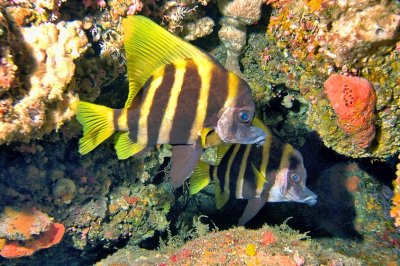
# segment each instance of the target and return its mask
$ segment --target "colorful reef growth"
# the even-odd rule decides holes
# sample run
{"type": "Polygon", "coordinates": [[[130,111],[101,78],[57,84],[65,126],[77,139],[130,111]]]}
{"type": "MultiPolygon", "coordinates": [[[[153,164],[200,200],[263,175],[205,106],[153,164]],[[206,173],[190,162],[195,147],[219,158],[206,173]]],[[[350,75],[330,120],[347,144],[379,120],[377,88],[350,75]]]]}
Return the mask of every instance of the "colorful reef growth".
{"type": "Polygon", "coordinates": [[[332,74],[324,84],[326,94],[327,94],[334,110],[338,117],[338,124],[345,132],[350,137],[351,141],[356,147],[364,149],[370,145],[375,136],[374,115],[374,109],[376,102],[375,92],[370,82],[364,78],[332,74]]]}
{"type": "MultiPolygon", "coordinates": [[[[397,169],[396,174],[397,178],[393,181],[394,193],[394,195],[392,199],[392,207],[390,212],[391,218],[392,216],[395,220],[395,223],[394,223],[396,227],[400,227],[400,160],[396,167],[397,169]]],[[[399,161],[400,159],[400,154],[398,157],[399,161]]]]}
{"type": "Polygon", "coordinates": [[[0,247],[0,255],[6,258],[16,258],[31,255],[38,250],[48,248],[60,242],[65,232],[65,226],[59,223],[54,223],[48,215],[34,208],[21,210],[6,206],[3,211],[0,218],[0,238],[2,243],[0,247]]]}
{"type": "Polygon", "coordinates": [[[0,13],[0,25],[2,34],[0,38],[1,45],[0,52],[1,57],[0,68],[0,76],[2,81],[0,85],[0,144],[16,141],[27,141],[33,138],[37,138],[58,128],[67,120],[73,116],[73,112],[69,109],[69,104],[78,98],[71,90],[66,88],[73,78],[75,67],[74,61],[87,49],[87,38],[82,29],[82,23],[77,21],[54,23],[44,23],[36,26],[26,27],[18,27],[13,22],[16,18],[10,20],[10,16],[4,8],[0,13]]]}
{"type": "Polygon", "coordinates": [[[396,1],[289,1],[267,1],[270,5],[271,15],[261,22],[266,24],[266,34],[254,33],[249,36],[247,49],[242,60],[243,72],[252,87],[255,98],[259,105],[273,107],[277,112],[266,111],[264,117],[268,124],[279,131],[279,135],[288,140],[308,135],[311,130],[317,132],[324,144],[339,153],[356,158],[364,157],[383,158],[395,155],[400,149],[400,125],[397,121],[400,116],[399,78],[400,62],[400,35],[398,31],[400,24],[400,3],[396,1]],[[344,128],[345,122],[332,102],[324,92],[324,82],[338,82],[339,78],[329,79],[334,73],[336,77],[344,75],[348,77],[344,78],[348,83],[352,76],[362,78],[368,81],[372,87],[376,98],[374,108],[368,107],[366,116],[362,117],[362,109],[373,104],[373,96],[359,99],[361,106],[356,108],[358,113],[354,119],[363,124],[352,128],[344,128]],[[364,140],[356,141],[359,136],[364,140]],[[361,103],[364,98],[367,102],[361,103]]]}
{"type": "Polygon", "coordinates": [[[165,250],[157,251],[150,251],[138,248],[126,248],[121,250],[97,263],[96,266],[126,265],[159,265],[163,266],[184,265],[283,265],[287,266],[310,265],[363,265],[361,261],[356,258],[349,257],[336,253],[331,250],[322,250],[318,244],[309,239],[306,234],[302,234],[290,228],[285,223],[278,227],[272,227],[266,226],[257,230],[252,230],[240,227],[224,231],[212,232],[188,242],[182,246],[177,248],[167,246],[165,250]]]}

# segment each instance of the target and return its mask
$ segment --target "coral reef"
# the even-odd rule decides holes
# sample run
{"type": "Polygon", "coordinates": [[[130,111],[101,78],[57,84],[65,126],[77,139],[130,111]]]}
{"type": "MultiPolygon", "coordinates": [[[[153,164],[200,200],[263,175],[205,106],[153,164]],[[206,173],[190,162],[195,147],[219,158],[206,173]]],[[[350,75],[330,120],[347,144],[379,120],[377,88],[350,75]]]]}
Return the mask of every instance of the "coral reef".
{"type": "Polygon", "coordinates": [[[0,255],[6,258],[16,258],[24,256],[29,256],[38,250],[48,248],[60,242],[64,234],[65,229],[63,224],[58,223],[54,223],[50,217],[38,210],[34,209],[24,209],[20,210],[7,206],[4,209],[0,218],[0,238],[4,242],[0,250],[0,255]]]}
{"type": "Polygon", "coordinates": [[[365,79],[357,77],[345,76],[333,74],[325,81],[324,85],[325,91],[337,116],[338,124],[351,139],[351,143],[360,148],[364,149],[368,147],[375,136],[374,115],[374,109],[376,102],[375,92],[374,91],[371,84],[365,79]]]}
{"type": "MultiPolygon", "coordinates": [[[[60,128],[64,121],[70,119],[74,114],[68,105],[76,100],[77,96],[73,94],[71,89],[67,89],[67,85],[71,82],[75,69],[74,59],[78,58],[87,48],[87,39],[82,29],[80,21],[41,24],[37,26],[15,28],[7,19],[3,19],[2,54],[2,72],[8,82],[2,86],[0,104],[2,112],[0,118],[0,144],[16,141],[28,141],[33,138],[41,137],[55,129],[60,128]]],[[[3,17],[8,16],[2,12],[3,17]]]]}
{"type": "Polygon", "coordinates": [[[77,151],[76,138],[71,139],[61,145],[64,140],[60,133],[53,133],[50,138],[45,141],[40,141],[10,146],[2,149],[0,163],[3,170],[0,173],[1,205],[6,205],[13,201],[16,207],[25,206],[34,206],[38,209],[43,210],[65,226],[65,236],[62,245],[81,250],[89,250],[95,247],[112,248],[122,240],[138,243],[152,236],[158,231],[164,231],[168,225],[166,217],[174,200],[173,196],[168,187],[149,184],[158,169],[160,161],[156,152],[149,153],[140,158],[118,161],[109,143],[103,148],[94,151],[92,156],[80,157],[77,151]],[[9,164],[12,159],[14,164],[9,164]]]}
{"type": "Polygon", "coordinates": [[[242,60],[244,74],[253,88],[254,97],[261,107],[265,121],[283,137],[289,139],[293,136],[300,137],[307,135],[313,130],[317,132],[326,146],[331,147],[339,153],[356,158],[363,157],[384,158],[396,154],[400,148],[400,125],[396,122],[399,115],[399,79],[397,74],[400,67],[398,44],[400,37],[395,29],[399,27],[399,16],[400,4],[396,1],[317,1],[271,1],[271,14],[267,26],[267,34],[254,34],[249,37],[249,44],[242,60]],[[328,97],[323,93],[324,83],[334,73],[342,75],[357,76],[367,79],[373,87],[376,95],[376,104],[373,112],[375,131],[371,123],[362,143],[352,145],[352,139],[338,124],[337,116],[328,97]],[[370,143],[374,130],[376,136],[370,143]],[[369,16],[372,11],[377,12],[369,16]],[[358,39],[358,34],[363,35],[358,39]]]}
{"type": "Polygon", "coordinates": [[[361,261],[355,258],[347,257],[331,251],[322,249],[305,235],[291,229],[286,224],[276,227],[272,227],[266,226],[257,230],[251,230],[241,227],[223,231],[212,232],[188,242],[181,247],[164,251],[150,251],[137,248],[133,249],[121,249],[114,254],[96,264],[98,266],[121,265],[185,265],[189,264],[194,265],[301,265],[337,265],[337,263],[341,263],[345,265],[362,265],[361,261]]]}
{"type": "Polygon", "coordinates": [[[288,265],[319,264],[342,265],[398,263],[399,252],[400,180],[398,170],[393,193],[389,187],[380,184],[356,164],[330,164],[318,180],[310,179],[318,189],[321,201],[313,209],[294,205],[273,205],[267,207],[268,216],[277,213],[284,218],[302,213],[303,221],[295,217],[293,224],[311,231],[319,230],[332,237],[318,239],[320,246],[303,234],[285,227],[265,227],[256,231],[239,228],[206,234],[205,229],[192,220],[194,215],[220,215],[226,227],[236,222],[232,213],[229,220],[214,208],[213,188],[207,188],[202,195],[189,198],[186,190],[172,192],[167,179],[168,168],[158,169],[168,155],[168,147],[149,152],[138,158],[118,161],[110,141],[88,156],[80,157],[77,151],[78,124],[74,121],[67,122],[74,114],[68,106],[78,98],[107,104],[115,107],[122,106],[126,95],[125,62],[121,31],[121,17],[141,12],[187,40],[195,40],[211,33],[217,16],[214,8],[205,5],[217,5],[224,17],[218,22],[222,25],[219,35],[225,47],[219,48],[228,68],[240,72],[238,57],[244,52],[241,62],[244,76],[249,80],[263,120],[286,141],[300,147],[313,129],[317,132],[325,145],[346,156],[385,159],[398,153],[400,149],[400,81],[398,75],[400,69],[399,2],[382,0],[341,1],[311,0],[224,1],[190,0],[177,1],[105,0],[8,0],[0,2],[0,174],[0,205],[4,207],[0,219],[0,264],[40,264],[51,257],[53,264],[73,265],[79,261],[88,266],[119,248],[127,246],[98,264],[105,265],[119,263],[143,265],[149,264],[170,265],[194,263],[201,264],[259,264],[278,263],[288,265]],[[159,251],[146,251],[138,247],[139,242],[144,246],[168,234],[169,238],[159,251]],[[193,240],[178,248],[173,248],[173,243],[183,244],[188,238],[193,240]],[[361,243],[345,238],[355,236],[365,240],[361,243]],[[266,14],[260,14],[263,1],[267,4],[266,14]],[[196,224],[196,234],[192,234],[191,224],[196,224]],[[248,36],[246,28],[250,25],[253,33],[248,36]],[[365,84],[361,88],[355,82],[365,84]],[[10,260],[22,256],[30,257],[10,260]]]}

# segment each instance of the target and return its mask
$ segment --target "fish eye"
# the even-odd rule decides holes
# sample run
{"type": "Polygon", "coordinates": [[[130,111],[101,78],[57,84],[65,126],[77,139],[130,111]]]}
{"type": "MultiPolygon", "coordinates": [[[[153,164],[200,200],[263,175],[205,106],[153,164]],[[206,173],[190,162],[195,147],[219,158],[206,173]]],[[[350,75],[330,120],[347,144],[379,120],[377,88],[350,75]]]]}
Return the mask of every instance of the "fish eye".
{"type": "Polygon", "coordinates": [[[251,118],[250,114],[246,111],[240,111],[238,115],[239,117],[239,121],[245,123],[249,122],[251,119],[251,118]]]}
{"type": "Polygon", "coordinates": [[[301,177],[300,176],[296,174],[292,174],[291,177],[290,177],[293,182],[298,183],[301,181],[301,177]]]}

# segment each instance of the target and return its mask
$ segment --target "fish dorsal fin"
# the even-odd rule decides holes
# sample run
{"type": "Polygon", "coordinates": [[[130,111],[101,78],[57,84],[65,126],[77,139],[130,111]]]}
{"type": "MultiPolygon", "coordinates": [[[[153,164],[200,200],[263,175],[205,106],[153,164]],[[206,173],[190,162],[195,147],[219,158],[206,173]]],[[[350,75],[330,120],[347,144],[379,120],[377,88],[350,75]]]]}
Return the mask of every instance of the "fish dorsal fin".
{"type": "Polygon", "coordinates": [[[207,55],[194,46],[187,42],[172,34],[148,18],[143,16],[135,15],[123,19],[124,45],[126,53],[127,74],[129,82],[129,91],[128,98],[125,104],[126,109],[130,107],[133,100],[144,84],[154,71],[164,65],[169,64],[177,60],[191,58],[211,60],[207,55]]]}
{"type": "Polygon", "coordinates": [[[192,196],[200,191],[210,183],[210,176],[209,171],[210,167],[211,166],[206,163],[201,161],[199,161],[197,165],[189,179],[189,185],[190,183],[189,191],[192,196]]]}
{"type": "Polygon", "coordinates": [[[220,164],[222,159],[225,155],[229,149],[232,145],[233,144],[223,144],[225,145],[221,145],[217,147],[217,158],[214,164],[214,165],[218,165],[220,164]]]}
{"type": "Polygon", "coordinates": [[[129,132],[127,131],[125,132],[117,132],[115,135],[114,142],[114,146],[116,150],[118,159],[122,160],[128,158],[137,154],[146,148],[146,146],[140,145],[133,142],[131,140],[129,137],[129,132]]]}

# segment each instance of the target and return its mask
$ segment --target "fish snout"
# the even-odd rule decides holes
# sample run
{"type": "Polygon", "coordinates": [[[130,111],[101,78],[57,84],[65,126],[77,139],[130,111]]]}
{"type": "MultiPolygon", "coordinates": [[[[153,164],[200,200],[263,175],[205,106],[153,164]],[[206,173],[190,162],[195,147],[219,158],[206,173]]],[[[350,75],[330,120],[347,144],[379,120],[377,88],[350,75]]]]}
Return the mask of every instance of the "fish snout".
{"type": "Polygon", "coordinates": [[[315,193],[308,189],[307,193],[308,195],[302,202],[310,206],[312,206],[316,204],[317,202],[318,197],[315,193]]]}

